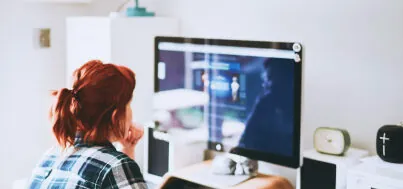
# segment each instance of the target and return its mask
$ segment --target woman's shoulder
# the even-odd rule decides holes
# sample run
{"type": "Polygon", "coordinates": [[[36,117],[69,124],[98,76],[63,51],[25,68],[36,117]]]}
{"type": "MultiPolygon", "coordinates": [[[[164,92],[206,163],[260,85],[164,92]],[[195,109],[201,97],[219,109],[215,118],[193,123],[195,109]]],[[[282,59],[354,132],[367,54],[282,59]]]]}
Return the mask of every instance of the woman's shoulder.
{"type": "Polygon", "coordinates": [[[104,183],[102,184],[103,188],[110,188],[108,187],[114,188],[120,184],[124,183],[132,188],[146,188],[145,181],[141,172],[140,168],[136,162],[125,154],[115,149],[109,148],[104,148],[99,150],[99,153],[95,154],[92,158],[96,159],[103,162],[107,164],[103,178],[104,183]]]}
{"type": "Polygon", "coordinates": [[[115,148],[109,147],[102,147],[100,148],[96,147],[94,148],[98,151],[92,155],[95,158],[100,159],[100,160],[109,162],[111,164],[116,163],[122,160],[130,159],[127,155],[119,151],[115,148]]]}
{"type": "Polygon", "coordinates": [[[95,159],[104,163],[108,165],[109,168],[119,167],[121,166],[125,166],[129,167],[134,170],[140,170],[138,165],[135,161],[125,154],[113,148],[105,147],[107,148],[101,148],[97,149],[96,153],[93,153],[91,156],[92,159],[95,159]]]}

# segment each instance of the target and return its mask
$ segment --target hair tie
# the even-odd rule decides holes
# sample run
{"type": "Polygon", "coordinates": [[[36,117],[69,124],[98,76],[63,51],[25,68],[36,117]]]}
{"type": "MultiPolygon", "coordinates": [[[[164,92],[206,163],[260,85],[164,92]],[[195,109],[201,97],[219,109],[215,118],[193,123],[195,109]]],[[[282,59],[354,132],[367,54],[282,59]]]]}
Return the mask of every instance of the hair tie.
{"type": "Polygon", "coordinates": [[[74,98],[78,101],[79,101],[78,92],[77,90],[73,89],[71,92],[73,96],[73,98],[74,98]]]}

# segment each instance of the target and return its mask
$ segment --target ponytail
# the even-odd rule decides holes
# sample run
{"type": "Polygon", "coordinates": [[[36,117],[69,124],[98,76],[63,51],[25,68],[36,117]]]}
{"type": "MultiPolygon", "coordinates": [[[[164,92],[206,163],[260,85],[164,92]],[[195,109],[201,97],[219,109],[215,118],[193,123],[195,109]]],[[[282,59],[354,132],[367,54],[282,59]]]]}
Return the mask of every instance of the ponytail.
{"type": "Polygon", "coordinates": [[[104,144],[111,139],[119,139],[124,137],[127,128],[126,121],[126,108],[132,97],[136,84],[135,74],[129,68],[112,64],[105,64],[100,61],[94,60],[86,63],[75,71],[73,75],[74,82],[71,90],[65,88],[51,93],[54,97],[56,102],[53,105],[49,114],[53,128],[53,132],[60,146],[66,148],[74,145],[76,134],[80,132],[80,142],[95,144],[104,144]]]}
{"type": "Polygon", "coordinates": [[[52,114],[53,132],[59,144],[64,148],[68,147],[68,145],[73,145],[77,129],[77,122],[75,116],[73,115],[72,108],[73,95],[72,91],[71,91],[66,88],[64,88],[58,91],[56,104],[54,104],[54,111],[52,114]]]}

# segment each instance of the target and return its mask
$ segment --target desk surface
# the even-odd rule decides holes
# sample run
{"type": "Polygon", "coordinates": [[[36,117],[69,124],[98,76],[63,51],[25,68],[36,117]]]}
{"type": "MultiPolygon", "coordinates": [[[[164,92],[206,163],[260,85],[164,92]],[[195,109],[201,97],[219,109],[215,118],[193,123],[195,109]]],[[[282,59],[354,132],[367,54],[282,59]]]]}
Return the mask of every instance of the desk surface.
{"type": "Polygon", "coordinates": [[[249,179],[245,181],[230,187],[227,187],[218,183],[213,182],[209,183],[205,183],[205,182],[197,179],[203,177],[203,175],[197,176],[199,177],[194,177],[194,175],[199,173],[202,174],[201,171],[210,169],[211,165],[211,161],[204,161],[206,162],[199,163],[169,174],[165,177],[164,181],[160,188],[168,183],[170,178],[174,177],[200,184],[213,188],[219,188],[242,189],[246,188],[267,189],[293,189],[293,188],[289,181],[283,177],[266,175],[264,174],[259,174],[255,177],[249,179]]]}

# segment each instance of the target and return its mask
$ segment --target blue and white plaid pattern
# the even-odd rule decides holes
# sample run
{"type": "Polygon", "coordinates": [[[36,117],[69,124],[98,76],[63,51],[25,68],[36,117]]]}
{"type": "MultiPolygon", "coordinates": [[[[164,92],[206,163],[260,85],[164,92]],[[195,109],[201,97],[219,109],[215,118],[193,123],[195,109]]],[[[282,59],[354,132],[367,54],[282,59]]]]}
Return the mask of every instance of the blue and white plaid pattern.
{"type": "Polygon", "coordinates": [[[99,145],[84,143],[80,134],[78,134],[75,141],[74,147],[69,148],[62,152],[59,148],[56,147],[49,150],[34,170],[33,175],[29,183],[29,189],[36,189],[48,188],[57,189],[95,189],[102,188],[115,189],[119,188],[126,189],[145,189],[147,187],[137,163],[126,155],[117,151],[115,147],[110,143],[99,145]]]}

